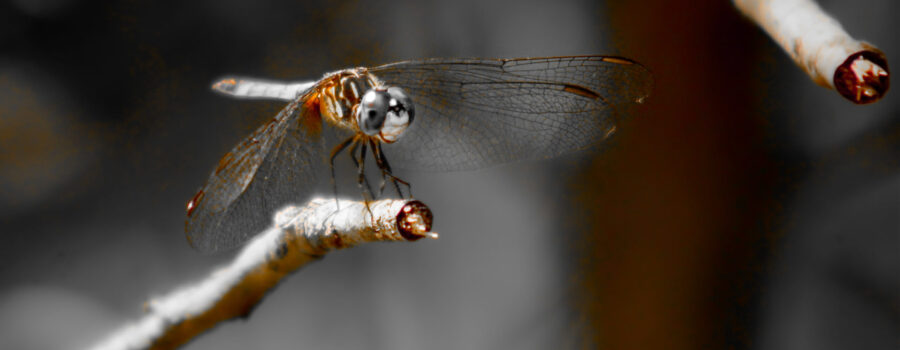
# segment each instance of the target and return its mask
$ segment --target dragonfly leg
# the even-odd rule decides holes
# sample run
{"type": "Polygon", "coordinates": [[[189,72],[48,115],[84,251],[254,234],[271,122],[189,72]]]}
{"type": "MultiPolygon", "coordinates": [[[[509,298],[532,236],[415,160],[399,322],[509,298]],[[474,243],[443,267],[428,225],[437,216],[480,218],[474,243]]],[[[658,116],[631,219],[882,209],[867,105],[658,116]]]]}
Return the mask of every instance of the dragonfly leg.
{"type": "Polygon", "coordinates": [[[354,160],[358,168],[358,182],[360,189],[364,194],[366,200],[374,200],[374,193],[366,176],[365,171],[365,157],[367,149],[367,146],[365,142],[359,142],[360,146],[360,153],[358,161],[354,160]]]}
{"type": "Polygon", "coordinates": [[[368,204],[373,200],[372,198],[374,195],[365,174],[365,155],[367,146],[364,140],[360,142],[355,142],[352,147],[351,153],[351,157],[358,169],[358,185],[363,195],[366,208],[373,223],[374,223],[374,216],[368,204]],[[359,159],[357,160],[355,153],[357,146],[359,146],[360,152],[359,159]]]}
{"type": "Polygon", "coordinates": [[[379,187],[379,196],[382,196],[385,186],[387,182],[388,173],[390,170],[389,166],[386,171],[381,159],[381,150],[378,143],[374,140],[370,140],[370,145],[373,150],[373,158],[375,159],[376,163],[381,171],[382,175],[381,183],[379,187]]]}
{"type": "Polygon", "coordinates": [[[354,137],[350,137],[337,146],[331,151],[330,158],[331,181],[333,186],[333,191],[337,209],[340,210],[338,199],[338,195],[335,172],[334,161],[338,154],[344,150],[349,145],[357,139],[354,137]]]}
{"type": "Polygon", "coordinates": [[[403,194],[400,188],[399,184],[405,185],[410,198],[412,197],[411,191],[411,187],[409,183],[393,175],[390,165],[381,147],[381,144],[374,141],[370,141],[373,151],[373,156],[382,172],[382,181],[381,190],[382,192],[385,184],[384,177],[390,178],[399,196],[402,198],[403,194]]]}
{"type": "Polygon", "coordinates": [[[369,185],[369,181],[366,177],[365,172],[365,158],[361,157],[365,155],[365,151],[361,152],[360,156],[356,156],[356,150],[361,148],[358,146],[366,147],[365,143],[359,142],[358,138],[354,136],[353,144],[350,145],[350,158],[353,162],[353,166],[355,166],[357,170],[357,186],[359,186],[359,192],[363,194],[363,199],[367,201],[371,200],[371,188],[369,185]],[[369,188],[369,193],[366,192],[366,188],[369,188]]]}

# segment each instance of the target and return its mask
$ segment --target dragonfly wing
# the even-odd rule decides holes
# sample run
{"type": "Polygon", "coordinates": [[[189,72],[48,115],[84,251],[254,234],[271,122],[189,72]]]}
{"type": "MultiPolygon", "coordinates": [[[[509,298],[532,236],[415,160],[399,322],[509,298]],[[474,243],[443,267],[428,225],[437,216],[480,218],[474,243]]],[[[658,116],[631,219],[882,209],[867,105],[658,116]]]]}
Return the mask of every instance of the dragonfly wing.
{"type": "Polygon", "coordinates": [[[602,56],[503,59],[439,59],[401,62],[373,68],[371,72],[387,85],[398,86],[406,90],[415,104],[416,116],[406,133],[397,142],[384,146],[386,156],[399,167],[429,170],[468,170],[519,160],[548,158],[590,147],[598,143],[615,129],[617,120],[623,117],[629,105],[642,102],[649,94],[652,84],[650,73],[638,63],[623,58],[602,56]]]}
{"type": "Polygon", "coordinates": [[[318,179],[322,161],[321,123],[316,112],[308,110],[301,102],[306,98],[300,98],[287,106],[269,123],[265,124],[224,155],[204,186],[189,206],[186,230],[188,241],[197,250],[210,253],[236,247],[271,225],[273,214],[284,205],[301,201],[312,192],[318,179]]]}

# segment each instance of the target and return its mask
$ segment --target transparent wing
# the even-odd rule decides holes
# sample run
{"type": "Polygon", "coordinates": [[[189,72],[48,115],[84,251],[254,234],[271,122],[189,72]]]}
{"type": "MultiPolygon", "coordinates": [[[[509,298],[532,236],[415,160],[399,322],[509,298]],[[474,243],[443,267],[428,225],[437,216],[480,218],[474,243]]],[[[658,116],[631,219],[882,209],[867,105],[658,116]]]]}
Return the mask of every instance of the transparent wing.
{"type": "Polygon", "coordinates": [[[302,103],[306,99],[301,97],[288,105],[269,123],[262,126],[223,156],[205,184],[192,202],[193,207],[189,209],[186,224],[186,234],[191,245],[197,250],[208,253],[231,249],[241,244],[271,225],[273,214],[284,205],[301,201],[313,191],[322,169],[321,121],[316,118],[307,118],[308,112],[302,103]]]}
{"type": "Polygon", "coordinates": [[[410,127],[398,142],[384,146],[386,156],[399,167],[432,170],[468,170],[519,160],[548,158],[586,148],[598,143],[615,130],[617,120],[624,117],[629,105],[642,102],[650,93],[652,82],[651,74],[640,64],[624,58],[604,56],[579,56],[517,59],[437,59],[401,62],[369,69],[387,85],[398,86],[406,90],[415,103],[416,115],[410,127]]]}

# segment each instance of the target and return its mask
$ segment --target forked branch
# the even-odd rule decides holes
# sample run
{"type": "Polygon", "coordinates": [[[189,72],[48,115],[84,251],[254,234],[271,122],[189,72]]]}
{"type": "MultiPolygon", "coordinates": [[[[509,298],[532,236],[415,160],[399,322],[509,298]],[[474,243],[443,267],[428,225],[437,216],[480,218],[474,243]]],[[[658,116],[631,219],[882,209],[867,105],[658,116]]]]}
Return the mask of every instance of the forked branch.
{"type": "Polygon", "coordinates": [[[889,87],[889,71],[886,57],[882,52],[871,44],[855,40],[845,31],[837,20],[824,13],[813,0],[733,0],[737,8],[763,28],[814,81],[820,85],[836,90],[845,98],[857,104],[865,104],[877,101],[886,93],[889,87]]]}
{"type": "Polygon", "coordinates": [[[202,281],[183,287],[163,297],[153,299],[145,305],[146,313],[143,318],[122,328],[94,347],[94,349],[164,349],[176,348],[219,323],[237,317],[247,317],[260,300],[287,275],[306,264],[322,257],[331,250],[352,247],[366,242],[385,241],[414,241],[424,237],[437,238],[437,234],[431,231],[432,214],[425,204],[415,200],[382,200],[368,203],[371,213],[363,202],[342,201],[338,204],[334,199],[316,198],[303,207],[287,207],[276,214],[275,225],[262,233],[242,249],[230,264],[212,273],[202,281]]]}

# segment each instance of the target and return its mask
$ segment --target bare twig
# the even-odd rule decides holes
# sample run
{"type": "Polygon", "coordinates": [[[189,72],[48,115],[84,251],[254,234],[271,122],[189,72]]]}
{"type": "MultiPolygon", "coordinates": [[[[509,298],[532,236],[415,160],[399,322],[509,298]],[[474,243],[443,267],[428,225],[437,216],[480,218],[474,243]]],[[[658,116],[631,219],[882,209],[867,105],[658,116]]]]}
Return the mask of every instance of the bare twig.
{"type": "Polygon", "coordinates": [[[737,8],[761,26],[807,73],[817,84],[836,90],[847,99],[858,104],[872,103],[880,99],[889,89],[889,73],[886,56],[879,50],[870,44],[853,39],[843,29],[838,21],[824,13],[813,0],[733,0],[737,8]]]}
{"type": "Polygon", "coordinates": [[[341,201],[339,211],[335,199],[312,199],[305,207],[288,207],[276,214],[274,226],[260,234],[241,251],[230,264],[210,274],[206,279],[179,289],[166,296],[149,301],[146,305],[147,314],[140,320],[119,330],[97,345],[93,349],[171,349],[179,346],[219,323],[237,317],[247,317],[257,303],[284,277],[303,265],[320,258],[330,250],[351,247],[365,242],[384,241],[413,241],[424,237],[437,238],[437,233],[430,232],[432,216],[426,205],[414,200],[380,200],[369,204],[370,212],[362,202],[341,201]]]}

